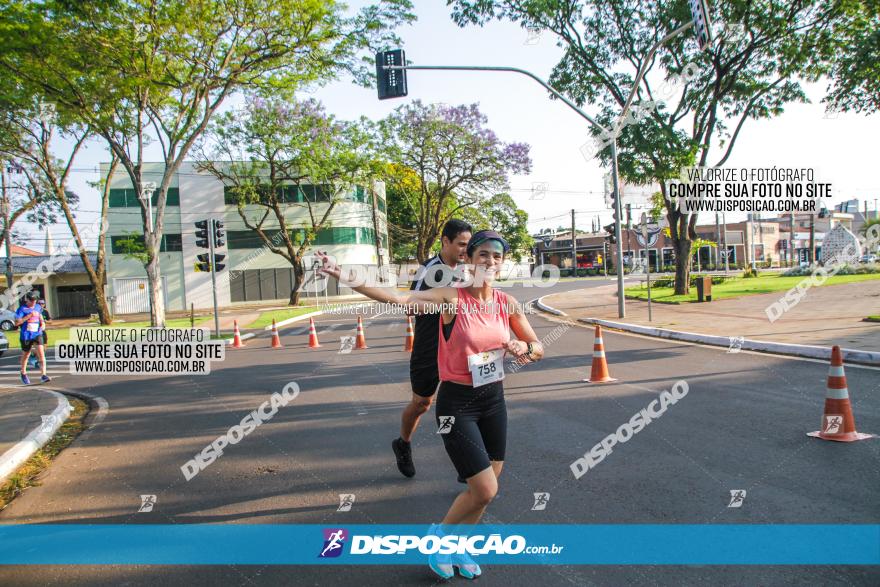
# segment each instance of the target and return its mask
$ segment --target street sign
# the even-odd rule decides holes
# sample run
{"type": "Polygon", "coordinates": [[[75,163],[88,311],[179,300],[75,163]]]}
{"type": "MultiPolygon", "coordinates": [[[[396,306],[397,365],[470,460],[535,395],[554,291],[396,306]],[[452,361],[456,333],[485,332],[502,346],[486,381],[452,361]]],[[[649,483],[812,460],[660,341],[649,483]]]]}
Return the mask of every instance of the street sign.
{"type": "Polygon", "coordinates": [[[407,96],[407,87],[406,70],[385,69],[385,66],[401,66],[406,64],[405,53],[401,48],[396,50],[384,51],[376,53],[376,69],[378,96],[380,100],[402,97],[407,96]]]}
{"type": "Polygon", "coordinates": [[[706,0],[689,0],[689,5],[694,25],[694,29],[699,48],[702,51],[712,43],[712,27],[706,0]]]}

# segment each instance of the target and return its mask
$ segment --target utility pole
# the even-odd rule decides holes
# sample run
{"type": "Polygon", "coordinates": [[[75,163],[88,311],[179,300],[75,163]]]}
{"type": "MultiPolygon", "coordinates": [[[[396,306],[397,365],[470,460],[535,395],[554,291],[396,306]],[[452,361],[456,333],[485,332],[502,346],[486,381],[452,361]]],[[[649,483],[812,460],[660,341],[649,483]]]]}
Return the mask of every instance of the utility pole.
{"type": "Polygon", "coordinates": [[[719,213],[717,212],[715,213],[716,235],[716,243],[715,266],[715,270],[717,271],[720,265],[721,243],[721,237],[719,219],[719,213]]]}
{"type": "Polygon", "coordinates": [[[795,240],[794,225],[795,214],[791,211],[789,219],[789,258],[790,266],[793,267],[795,266],[795,249],[794,244],[795,240]]]}
{"type": "Polygon", "coordinates": [[[377,265],[379,269],[378,273],[380,282],[384,282],[381,269],[383,265],[381,250],[381,243],[377,212],[377,196],[373,179],[370,182],[370,186],[372,206],[372,218],[374,230],[375,245],[377,256],[377,265]]]}
{"type": "Polygon", "coordinates": [[[575,214],[575,210],[573,208],[571,211],[571,218],[572,252],[572,262],[573,272],[572,276],[577,278],[577,264],[576,241],[575,214]]]}
{"type": "Polygon", "coordinates": [[[14,274],[12,260],[12,248],[10,220],[9,189],[11,188],[7,184],[7,178],[5,168],[0,161],[0,175],[2,175],[2,199],[0,199],[1,210],[4,224],[6,253],[5,268],[6,286],[7,290],[11,291],[14,274]]]}
{"type": "Polygon", "coordinates": [[[809,235],[809,261],[810,265],[813,265],[815,261],[815,225],[814,221],[815,217],[813,214],[810,214],[809,235]]]}

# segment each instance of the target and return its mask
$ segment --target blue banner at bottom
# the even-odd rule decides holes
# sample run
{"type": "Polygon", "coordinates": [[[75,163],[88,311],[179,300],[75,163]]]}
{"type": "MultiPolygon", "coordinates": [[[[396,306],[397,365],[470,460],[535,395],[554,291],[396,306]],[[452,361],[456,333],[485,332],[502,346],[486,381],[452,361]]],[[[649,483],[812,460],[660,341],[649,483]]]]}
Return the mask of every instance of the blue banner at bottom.
{"type": "Polygon", "coordinates": [[[424,525],[212,525],[190,524],[152,525],[70,525],[0,525],[0,564],[62,564],[75,565],[132,564],[161,565],[192,564],[205,565],[424,564],[431,553],[469,552],[479,557],[477,562],[492,564],[633,565],[880,565],[880,525],[488,525],[444,527],[440,533],[424,525]]]}

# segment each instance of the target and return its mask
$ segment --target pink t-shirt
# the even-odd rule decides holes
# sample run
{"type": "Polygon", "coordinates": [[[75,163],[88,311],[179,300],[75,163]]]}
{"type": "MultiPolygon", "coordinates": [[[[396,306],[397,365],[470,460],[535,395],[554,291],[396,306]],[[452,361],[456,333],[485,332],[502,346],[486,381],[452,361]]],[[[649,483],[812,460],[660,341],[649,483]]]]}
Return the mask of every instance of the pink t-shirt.
{"type": "Polygon", "coordinates": [[[510,339],[507,297],[503,292],[493,289],[493,302],[483,302],[473,297],[464,287],[458,290],[457,315],[448,341],[444,338],[442,314],[440,318],[438,357],[439,376],[441,381],[449,381],[467,385],[473,385],[472,377],[468,367],[468,356],[475,354],[502,348],[510,339]]]}

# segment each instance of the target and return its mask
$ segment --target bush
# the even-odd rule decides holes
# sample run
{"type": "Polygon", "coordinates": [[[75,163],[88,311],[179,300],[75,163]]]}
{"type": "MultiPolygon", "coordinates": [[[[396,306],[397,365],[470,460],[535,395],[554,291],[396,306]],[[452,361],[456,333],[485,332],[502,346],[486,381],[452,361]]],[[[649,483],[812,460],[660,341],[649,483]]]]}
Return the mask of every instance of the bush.
{"type": "Polygon", "coordinates": [[[742,277],[745,278],[754,278],[758,277],[759,274],[757,270],[750,267],[747,267],[743,273],[742,277]]]}
{"type": "Polygon", "coordinates": [[[569,277],[572,273],[571,269],[560,269],[560,277],[569,277]]]}
{"type": "Polygon", "coordinates": [[[585,277],[589,274],[589,270],[585,268],[579,268],[577,271],[577,276],[581,277],[585,277]]]}

